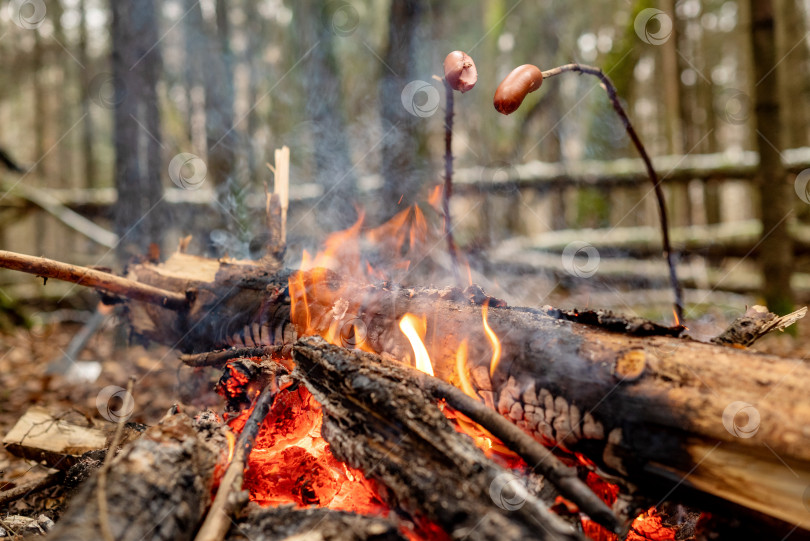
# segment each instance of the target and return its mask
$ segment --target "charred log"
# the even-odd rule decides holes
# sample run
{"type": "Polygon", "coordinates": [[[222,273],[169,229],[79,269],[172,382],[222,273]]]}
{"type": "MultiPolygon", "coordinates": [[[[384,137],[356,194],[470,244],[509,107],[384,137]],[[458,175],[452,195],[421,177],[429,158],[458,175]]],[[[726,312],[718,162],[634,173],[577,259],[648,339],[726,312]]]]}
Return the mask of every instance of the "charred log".
{"type": "Polygon", "coordinates": [[[383,496],[391,506],[406,510],[417,518],[423,517],[443,528],[454,539],[581,539],[574,529],[548,510],[536,497],[527,493],[521,495],[515,505],[496,505],[506,486],[499,486],[499,480],[510,478],[511,474],[486,458],[470,439],[457,433],[449,422],[431,402],[430,396],[417,386],[401,382],[401,372],[395,364],[383,362],[378,356],[358,351],[352,352],[327,344],[321,338],[304,338],[293,349],[296,368],[292,376],[302,381],[322,405],[324,416],[322,432],[336,457],[361,470],[384,487],[383,496]]]}
{"type": "MultiPolygon", "coordinates": [[[[124,448],[116,458],[107,474],[108,523],[114,539],[138,541],[143,539],[166,540],[192,539],[210,499],[210,480],[214,470],[215,456],[198,435],[189,418],[181,414],[167,418],[162,424],[151,428],[139,439],[124,448]]],[[[92,476],[78,491],[50,537],[55,540],[101,539],[99,520],[98,491],[98,476],[92,476]]]]}

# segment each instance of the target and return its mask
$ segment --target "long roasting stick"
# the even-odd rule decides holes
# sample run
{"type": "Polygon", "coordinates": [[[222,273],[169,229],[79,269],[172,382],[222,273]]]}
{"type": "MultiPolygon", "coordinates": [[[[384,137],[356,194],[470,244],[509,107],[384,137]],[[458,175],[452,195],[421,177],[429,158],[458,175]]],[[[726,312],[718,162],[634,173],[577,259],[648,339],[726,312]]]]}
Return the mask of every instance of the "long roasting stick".
{"type": "Polygon", "coordinates": [[[169,291],[94,269],[65,263],[49,259],[0,250],[0,267],[36,275],[41,277],[57,279],[101,290],[109,293],[175,310],[182,310],[188,307],[188,300],[184,294],[169,291]]]}

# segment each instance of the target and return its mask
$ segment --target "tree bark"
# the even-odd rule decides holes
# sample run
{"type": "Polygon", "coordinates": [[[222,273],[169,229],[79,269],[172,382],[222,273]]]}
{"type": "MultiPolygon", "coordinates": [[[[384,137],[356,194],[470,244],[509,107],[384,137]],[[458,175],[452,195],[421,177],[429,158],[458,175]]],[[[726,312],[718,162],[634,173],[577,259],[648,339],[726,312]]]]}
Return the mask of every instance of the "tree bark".
{"type": "Polygon", "coordinates": [[[786,107],[781,109],[784,136],[783,145],[787,148],[798,148],[808,145],[808,108],[807,103],[810,87],[808,82],[810,54],[806,41],[806,22],[804,3],[799,0],[775,0],[775,34],[777,49],[777,57],[781,59],[778,66],[781,103],[790,104],[790,108],[786,107]]]}
{"type": "Polygon", "coordinates": [[[134,0],[130,2],[111,1],[112,13],[112,61],[117,102],[115,108],[116,185],[118,196],[115,212],[115,227],[120,240],[117,251],[120,258],[125,260],[134,255],[146,253],[150,244],[161,245],[167,225],[167,215],[162,203],[164,170],[161,166],[162,156],[159,104],[157,88],[161,64],[159,49],[158,22],[153,0],[134,0]]]}
{"type": "Polygon", "coordinates": [[[780,155],[782,144],[782,125],[780,115],[779,90],[779,74],[774,25],[773,0],[751,0],[749,5],[751,14],[751,30],[750,37],[753,54],[754,76],[753,88],[755,108],[756,142],[760,160],[756,181],[759,188],[761,218],[763,225],[763,235],[760,247],[760,259],[764,285],[763,292],[768,308],[779,315],[792,311],[793,299],[790,280],[793,269],[793,241],[788,228],[793,214],[794,190],[787,177],[780,155]]]}
{"type": "Polygon", "coordinates": [[[97,187],[97,178],[93,141],[94,127],[91,112],[91,96],[90,92],[91,70],[88,46],[87,0],[80,0],[79,9],[80,14],[78,54],[80,62],[85,66],[79,73],[81,89],[81,105],[83,116],[82,136],[81,143],[84,179],[84,187],[91,189],[97,187]]]}
{"type": "Polygon", "coordinates": [[[234,88],[230,42],[230,26],[225,2],[216,1],[216,19],[212,25],[203,20],[199,2],[194,10],[199,12],[199,19],[202,25],[197,29],[201,36],[204,68],[202,70],[205,86],[206,114],[206,127],[208,154],[208,169],[214,182],[221,185],[228,181],[238,181],[235,177],[236,155],[239,144],[239,139],[234,122],[234,88]]]}

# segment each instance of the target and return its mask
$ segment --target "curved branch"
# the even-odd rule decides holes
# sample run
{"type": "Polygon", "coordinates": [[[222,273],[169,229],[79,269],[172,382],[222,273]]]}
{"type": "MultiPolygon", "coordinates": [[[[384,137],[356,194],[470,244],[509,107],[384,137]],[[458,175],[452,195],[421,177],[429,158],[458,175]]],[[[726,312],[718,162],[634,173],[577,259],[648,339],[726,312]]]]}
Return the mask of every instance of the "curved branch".
{"type": "Polygon", "coordinates": [[[643,144],[637,134],[629,118],[619,100],[615,87],[609,77],[599,68],[575,63],[571,63],[553,68],[542,72],[544,79],[566,72],[575,72],[587,74],[598,77],[607,93],[612,106],[622,121],[629,137],[643,160],[649,177],[653,185],[658,205],[661,224],[663,247],[667,263],[669,267],[670,280],[675,299],[674,304],[676,316],[679,324],[683,324],[683,293],[677,277],[673,253],[670,245],[668,221],[666,207],[661,182],[653,166],[650,158],[643,144]]]}

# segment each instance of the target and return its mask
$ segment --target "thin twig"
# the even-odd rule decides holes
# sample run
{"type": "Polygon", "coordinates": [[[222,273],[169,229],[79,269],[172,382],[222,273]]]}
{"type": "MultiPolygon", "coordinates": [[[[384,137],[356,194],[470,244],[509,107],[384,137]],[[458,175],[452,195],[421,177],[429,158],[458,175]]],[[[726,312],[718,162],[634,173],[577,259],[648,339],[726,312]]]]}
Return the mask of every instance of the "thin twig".
{"type": "Polygon", "coordinates": [[[211,507],[200,529],[195,537],[195,541],[221,541],[231,525],[231,516],[236,509],[239,499],[231,497],[233,493],[241,491],[245,467],[260,427],[273,405],[278,389],[275,384],[271,383],[262,392],[256,400],[254,407],[238,439],[232,460],[223,477],[211,507]]]}
{"type": "Polygon", "coordinates": [[[609,77],[598,67],[572,63],[553,68],[542,72],[544,79],[566,72],[575,72],[588,74],[598,77],[607,93],[613,107],[616,112],[621,119],[630,138],[640,155],[646,167],[648,175],[653,185],[658,205],[662,234],[663,247],[667,263],[669,267],[670,281],[673,289],[675,314],[679,324],[683,324],[684,320],[683,309],[683,294],[677,276],[673,252],[670,245],[668,221],[665,200],[660,180],[653,166],[650,158],[643,144],[637,134],[629,118],[619,100],[616,89],[609,77]]]}
{"type": "Polygon", "coordinates": [[[445,400],[447,404],[465,415],[488,431],[524,460],[533,470],[541,474],[558,489],[562,495],[574,503],[594,521],[614,532],[621,530],[621,523],[608,506],[576,476],[575,470],[566,466],[545,447],[497,412],[465,394],[458,388],[435,377],[417,371],[410,367],[402,366],[417,377],[422,388],[428,391],[434,398],[445,400]]]}
{"type": "Polygon", "coordinates": [[[109,293],[175,310],[182,310],[188,308],[188,300],[184,294],[162,289],[91,268],[74,265],[49,259],[0,250],[0,268],[6,268],[31,274],[46,278],[52,278],[104,291],[109,293]]]}
{"type": "Polygon", "coordinates": [[[454,277],[456,283],[460,288],[462,285],[459,269],[458,256],[453,234],[450,210],[450,200],[452,196],[453,159],[452,148],[452,135],[454,112],[454,90],[446,79],[442,79],[446,90],[445,133],[445,154],[444,158],[445,170],[445,180],[442,203],[443,207],[445,231],[450,258],[454,277]]]}
{"type": "Polygon", "coordinates": [[[281,351],[282,345],[274,346],[247,347],[230,349],[192,354],[184,354],[180,356],[180,360],[189,367],[221,367],[230,360],[238,358],[243,358],[260,357],[272,354],[281,351]]]}
{"type": "MultiPolygon", "coordinates": [[[[97,491],[97,499],[99,511],[99,524],[102,535],[105,541],[115,541],[109,523],[108,504],[106,488],[107,484],[107,473],[116,454],[118,446],[122,436],[124,426],[129,416],[123,414],[118,420],[118,424],[112,441],[107,451],[104,462],[99,472],[97,491]]],[[[122,408],[126,408],[128,399],[130,399],[134,385],[135,377],[131,376],[129,380],[122,408]]]]}
{"type": "Polygon", "coordinates": [[[0,506],[4,506],[28,495],[60,483],[64,480],[65,472],[59,471],[41,478],[18,486],[11,489],[0,491],[0,506]]]}

